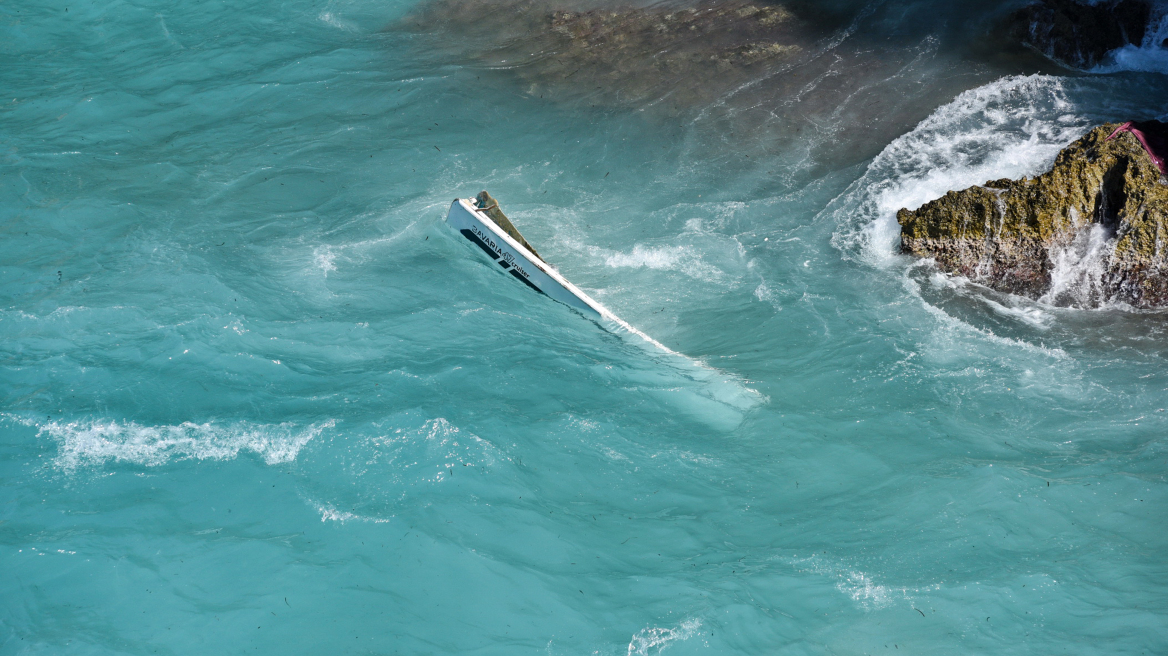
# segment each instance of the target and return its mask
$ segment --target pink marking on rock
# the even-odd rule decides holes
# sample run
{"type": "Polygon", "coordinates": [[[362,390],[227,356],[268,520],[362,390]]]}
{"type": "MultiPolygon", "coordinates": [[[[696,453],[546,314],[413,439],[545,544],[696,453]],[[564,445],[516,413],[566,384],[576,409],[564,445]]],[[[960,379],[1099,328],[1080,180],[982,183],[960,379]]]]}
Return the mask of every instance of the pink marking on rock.
{"type": "Polygon", "coordinates": [[[1168,164],[1165,160],[1168,155],[1168,125],[1159,121],[1146,121],[1142,122],[1128,121],[1117,128],[1107,139],[1110,140],[1114,138],[1121,132],[1129,132],[1137,138],[1163,176],[1168,174],[1168,164]]]}

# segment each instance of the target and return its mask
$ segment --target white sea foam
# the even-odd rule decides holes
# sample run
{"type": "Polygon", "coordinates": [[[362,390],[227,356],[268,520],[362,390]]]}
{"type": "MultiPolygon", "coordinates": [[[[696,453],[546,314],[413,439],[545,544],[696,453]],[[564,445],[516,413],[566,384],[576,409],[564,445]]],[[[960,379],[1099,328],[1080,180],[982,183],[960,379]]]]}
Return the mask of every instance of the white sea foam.
{"type": "Polygon", "coordinates": [[[371,437],[369,443],[376,453],[374,457],[366,460],[362,470],[403,480],[438,482],[446,480],[448,471],[454,468],[493,466],[510,458],[492,443],[467,430],[462,430],[444,418],[426,419],[420,426],[395,428],[392,433],[371,437]],[[389,467],[384,470],[371,465],[389,467]]]}
{"type": "Polygon", "coordinates": [[[1052,314],[1041,307],[1036,305],[1022,306],[1008,306],[988,298],[983,301],[998,315],[1020,321],[1034,328],[1047,331],[1050,327],[1049,321],[1053,318],[1052,314]]]}
{"type": "Polygon", "coordinates": [[[813,556],[796,560],[792,563],[796,568],[835,579],[836,589],[867,610],[886,608],[901,600],[912,603],[912,593],[938,589],[936,585],[923,588],[896,587],[880,583],[870,574],[857,569],[830,562],[819,556],[813,556]]]}
{"type": "Polygon", "coordinates": [[[318,15],[318,20],[333,27],[341,29],[346,31],[353,32],[357,31],[357,26],[351,22],[343,20],[331,11],[325,10],[318,15]]]}
{"type": "Polygon", "coordinates": [[[1101,224],[1093,224],[1090,228],[1079,231],[1071,242],[1063,247],[1052,250],[1051,288],[1039,300],[1048,304],[1081,307],[1092,307],[1098,304],[1104,293],[1103,280],[1109,258],[1114,251],[1116,241],[1101,224]]]}
{"type": "Polygon", "coordinates": [[[686,253],[686,249],[680,246],[651,248],[636,244],[631,253],[615,253],[606,257],[606,264],[610,267],[630,267],[634,268],[645,267],[653,269],[671,269],[676,267],[686,253]]]}
{"type": "Polygon", "coordinates": [[[691,618],[684,621],[675,628],[651,627],[644,628],[633,635],[627,649],[627,656],[648,656],[652,654],[659,654],[674,642],[683,641],[693,636],[701,626],[701,619],[691,618]]]}
{"type": "Polygon", "coordinates": [[[846,594],[853,600],[867,607],[883,608],[891,605],[896,598],[901,597],[907,598],[907,590],[903,589],[895,590],[883,585],[877,584],[870,575],[858,570],[842,571],[838,576],[837,589],[846,594]]]}
{"type": "Polygon", "coordinates": [[[421,429],[425,441],[430,449],[446,449],[449,458],[462,458],[461,454],[467,454],[474,452],[479,454],[477,464],[494,464],[500,455],[497,448],[493,444],[470,432],[461,430],[444,418],[439,417],[425,422],[421,429]]]}
{"type": "Polygon", "coordinates": [[[833,244],[849,256],[881,267],[892,262],[900,239],[896,213],[900,208],[915,209],[951,190],[958,190],[1000,178],[1016,178],[1039,173],[1049,167],[1059,151],[1086,131],[1089,122],[1075,114],[1060,78],[1039,75],[1009,77],[960,94],[954,101],[938,109],[914,129],[891,143],[869,166],[865,174],[824,211],[836,218],[840,227],[833,236],[833,244]]]}
{"type": "Polygon", "coordinates": [[[145,426],[136,423],[107,420],[80,420],[69,422],[51,421],[39,425],[38,435],[51,438],[59,444],[59,450],[53,464],[67,472],[83,466],[98,466],[109,461],[126,462],[147,466],[158,466],[173,460],[192,459],[228,460],[237,457],[241,451],[249,451],[259,455],[270,465],[293,461],[307,443],[335,424],[334,419],[302,427],[291,423],[271,424],[258,424],[246,422],[223,424],[185,422],[177,425],[145,426]]]}
{"type": "Polygon", "coordinates": [[[765,280],[758,284],[753,293],[757,299],[763,302],[773,303],[779,312],[782,310],[781,304],[774,303],[775,295],[768,285],[765,280]]]}
{"type": "MultiPolygon", "coordinates": [[[[347,243],[321,244],[313,246],[310,264],[326,276],[338,270],[337,261],[339,257],[344,265],[359,264],[367,261],[371,258],[384,257],[383,253],[378,252],[370,253],[371,250],[386,247],[412,234],[414,228],[418,221],[412,221],[404,227],[391,235],[347,243]]],[[[372,220],[378,218],[376,214],[368,213],[357,218],[372,220]]]]}
{"type": "Polygon", "coordinates": [[[615,268],[646,268],[658,270],[676,270],[689,277],[708,282],[719,283],[725,281],[728,276],[722,269],[705,261],[701,252],[693,246],[685,245],[651,247],[636,243],[631,252],[610,252],[605,255],[605,262],[607,266],[615,268]]]}
{"type": "MultiPolygon", "coordinates": [[[[923,308],[937,319],[940,331],[933,333],[933,341],[940,340],[947,343],[955,335],[973,335],[998,345],[1011,347],[1056,360],[1065,360],[1070,358],[1064,349],[1032,344],[1025,341],[997,335],[990,331],[972,325],[952,316],[941,309],[929,303],[925,303],[923,308]]],[[[906,277],[903,282],[912,294],[920,296],[915,281],[906,277]]],[[[952,353],[952,344],[948,344],[937,349],[938,352],[952,353]]]]}
{"type": "Polygon", "coordinates": [[[693,205],[681,204],[668,206],[652,214],[646,219],[665,224],[674,223],[690,213],[700,211],[705,217],[684,219],[684,230],[674,235],[632,244],[631,250],[617,250],[595,245],[586,232],[578,228],[576,220],[563,220],[556,228],[556,240],[569,250],[586,253],[589,261],[598,261],[611,268],[642,269],[657,271],[673,271],[697,280],[724,287],[737,285],[741,280],[747,262],[745,249],[737,239],[723,232],[725,225],[746,207],[744,203],[729,202],[702,205],[698,211],[693,205]]]}
{"type": "Polygon", "coordinates": [[[600,450],[606,457],[613,461],[632,462],[632,460],[614,449],[607,446],[601,445],[600,450]]]}
{"type": "Polygon", "coordinates": [[[313,256],[315,265],[322,271],[326,277],[331,272],[337,270],[335,262],[337,255],[333,248],[327,245],[323,245],[314,248],[313,256]]]}
{"type": "Polygon", "coordinates": [[[389,523],[391,519],[385,518],[369,517],[355,514],[351,512],[339,510],[330,505],[320,504],[314,504],[318,512],[321,512],[321,522],[336,521],[343,523],[353,521],[372,523],[389,523]]]}

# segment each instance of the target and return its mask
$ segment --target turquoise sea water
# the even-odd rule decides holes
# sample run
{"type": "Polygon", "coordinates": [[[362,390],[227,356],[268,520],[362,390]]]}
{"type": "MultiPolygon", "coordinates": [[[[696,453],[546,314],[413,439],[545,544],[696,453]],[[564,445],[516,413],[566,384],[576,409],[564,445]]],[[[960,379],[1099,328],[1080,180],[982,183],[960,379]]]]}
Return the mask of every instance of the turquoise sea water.
{"type": "Polygon", "coordinates": [[[823,40],[823,58],[852,48],[880,65],[818,69],[805,97],[766,97],[761,88],[692,108],[622,107],[583,93],[553,103],[531,93],[506,70],[435,45],[443,36],[395,28],[413,6],[399,2],[79,3],[61,1],[0,4],[0,586],[1,654],[659,654],[1155,654],[1168,652],[1168,338],[1163,313],[1060,308],[981,290],[896,254],[895,211],[988,179],[1041,173],[1063,146],[1097,122],[1168,113],[1168,84],[1159,72],[1011,71],[966,55],[954,36],[977,4],[930,21],[928,4],[858,6],[823,40]],[[682,356],[665,353],[614,327],[597,325],[515,283],[441,223],[451,199],[489,188],[531,241],[575,284],[682,356]],[[895,111],[860,105],[887,89],[895,111]]]}

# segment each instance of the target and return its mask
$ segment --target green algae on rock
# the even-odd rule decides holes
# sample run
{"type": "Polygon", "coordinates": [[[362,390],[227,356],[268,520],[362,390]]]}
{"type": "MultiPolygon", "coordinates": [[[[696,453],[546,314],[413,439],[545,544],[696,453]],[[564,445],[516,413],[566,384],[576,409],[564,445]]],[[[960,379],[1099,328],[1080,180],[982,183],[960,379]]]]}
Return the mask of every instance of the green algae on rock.
{"type": "Polygon", "coordinates": [[[903,252],[934,259],[939,268],[995,289],[1065,305],[1095,307],[1105,303],[1123,303],[1139,308],[1168,307],[1168,185],[1135,136],[1125,132],[1108,139],[1119,124],[1100,125],[1059,153],[1051,171],[1033,178],[996,180],[961,191],[954,191],[915,210],[902,209],[897,213],[903,252]],[[1075,293],[1064,294],[1059,285],[1078,266],[1086,276],[1075,293]],[[1089,257],[1089,238],[1095,238],[1097,257],[1089,257]]]}

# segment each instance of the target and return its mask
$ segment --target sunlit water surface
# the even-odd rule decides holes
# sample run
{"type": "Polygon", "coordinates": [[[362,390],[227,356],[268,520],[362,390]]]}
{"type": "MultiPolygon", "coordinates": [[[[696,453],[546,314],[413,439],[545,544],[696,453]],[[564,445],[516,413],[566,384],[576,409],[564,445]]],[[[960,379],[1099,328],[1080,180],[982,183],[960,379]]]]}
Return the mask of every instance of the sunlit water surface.
{"type": "Polygon", "coordinates": [[[1168,86],[1159,72],[958,78],[949,64],[918,68],[918,115],[891,140],[856,129],[834,151],[824,145],[855,126],[812,123],[795,146],[731,148],[724,116],[701,109],[675,114],[533,98],[503,73],[431,53],[431,37],[388,28],[411,8],[396,2],[67,3],[63,0],[0,6],[0,399],[0,654],[483,654],[1164,653],[1168,648],[1168,335],[1162,313],[1060,308],[985,291],[897,255],[895,211],[988,179],[1041,173],[1063,146],[1101,120],[1154,117],[1168,111],[1168,86]],[[451,199],[490,188],[531,240],[569,279],[681,357],[530,293],[441,223],[451,199]]]}

